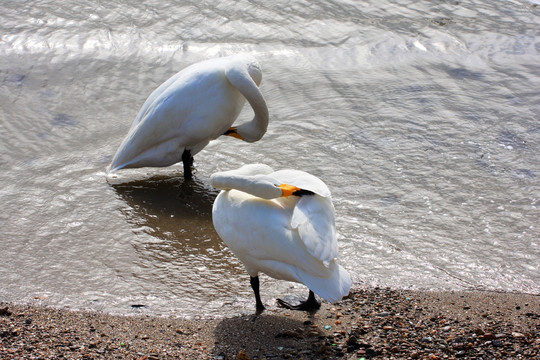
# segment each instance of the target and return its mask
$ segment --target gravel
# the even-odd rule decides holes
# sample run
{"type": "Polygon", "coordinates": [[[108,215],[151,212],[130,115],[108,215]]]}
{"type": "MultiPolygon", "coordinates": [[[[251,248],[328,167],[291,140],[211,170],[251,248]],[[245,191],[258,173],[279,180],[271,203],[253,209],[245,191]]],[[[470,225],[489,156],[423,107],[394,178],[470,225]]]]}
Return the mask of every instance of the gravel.
{"type": "Polygon", "coordinates": [[[0,302],[0,359],[224,359],[405,359],[540,359],[540,297],[533,295],[473,291],[451,292],[428,292],[375,289],[355,289],[348,298],[337,304],[324,303],[317,313],[296,312],[283,309],[270,309],[259,315],[242,315],[220,319],[191,320],[144,316],[116,316],[105,314],[0,302]]]}

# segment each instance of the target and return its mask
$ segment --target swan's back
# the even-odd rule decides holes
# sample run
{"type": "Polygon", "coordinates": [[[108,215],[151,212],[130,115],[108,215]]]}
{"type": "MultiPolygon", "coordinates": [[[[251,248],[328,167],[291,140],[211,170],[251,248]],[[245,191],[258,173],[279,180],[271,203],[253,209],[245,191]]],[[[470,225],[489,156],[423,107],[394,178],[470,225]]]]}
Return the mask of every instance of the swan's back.
{"type": "Polygon", "coordinates": [[[117,151],[110,166],[111,172],[123,168],[148,166],[159,167],[169,166],[180,161],[184,148],[193,149],[192,156],[202,149],[209,141],[218,137],[231,127],[245,103],[245,98],[227,80],[225,75],[226,61],[222,59],[215,59],[193,65],[179,72],[155,90],[144,103],[124,140],[117,151]]]}
{"type": "Polygon", "coordinates": [[[296,186],[300,184],[327,196],[313,195],[284,197],[268,200],[262,199],[244,192],[232,189],[221,192],[216,199],[213,210],[214,225],[221,238],[244,264],[250,276],[254,277],[261,272],[278,279],[303,283],[320,296],[329,301],[334,302],[347,295],[351,286],[350,274],[336,262],[337,252],[337,241],[334,220],[334,210],[330,197],[330,192],[324,183],[314,176],[304,172],[293,170],[285,170],[264,175],[276,179],[277,183],[286,182],[296,186]]]}

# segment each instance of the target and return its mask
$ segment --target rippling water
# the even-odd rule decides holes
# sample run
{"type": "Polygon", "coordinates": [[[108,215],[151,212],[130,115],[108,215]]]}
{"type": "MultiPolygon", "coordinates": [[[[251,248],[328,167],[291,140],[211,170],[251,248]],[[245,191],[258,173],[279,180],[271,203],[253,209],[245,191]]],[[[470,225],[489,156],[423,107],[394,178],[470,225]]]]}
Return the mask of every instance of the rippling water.
{"type": "MultiPolygon", "coordinates": [[[[342,264],[352,273],[356,286],[432,289],[488,289],[540,294],[540,91],[540,2],[519,0],[433,1],[221,1],[84,2],[43,0],[21,2],[1,1],[0,28],[0,201],[3,210],[0,214],[0,300],[31,302],[35,297],[47,304],[122,313],[142,312],[185,316],[225,314],[252,310],[253,300],[246,272],[219,239],[211,224],[211,205],[216,194],[207,181],[213,172],[261,161],[275,168],[299,168],[321,177],[331,187],[336,208],[342,264]],[[196,156],[196,181],[184,184],[181,168],[128,170],[109,180],[104,171],[148,93],[174,73],[195,61],[247,51],[258,58],[263,68],[262,88],[272,117],[266,137],[251,145],[229,138],[218,139],[196,156]],[[130,305],[146,305],[141,311],[130,305]]],[[[263,300],[269,305],[278,294],[306,292],[303,287],[264,278],[261,285],[263,300]]],[[[247,106],[240,120],[253,116],[247,106]]]]}

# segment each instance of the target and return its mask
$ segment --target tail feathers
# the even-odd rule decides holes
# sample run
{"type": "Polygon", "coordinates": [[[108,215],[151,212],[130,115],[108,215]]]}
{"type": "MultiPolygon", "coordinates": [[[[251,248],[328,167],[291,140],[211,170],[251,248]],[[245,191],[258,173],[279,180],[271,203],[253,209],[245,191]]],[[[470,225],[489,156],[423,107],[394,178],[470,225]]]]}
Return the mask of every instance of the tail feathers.
{"type": "Polygon", "coordinates": [[[319,296],[325,300],[334,303],[339,301],[344,297],[348,295],[352,284],[352,281],[349,273],[343,267],[333,261],[330,265],[331,276],[327,278],[320,278],[311,276],[305,273],[297,274],[300,281],[319,296]]]}
{"type": "Polygon", "coordinates": [[[111,174],[117,171],[118,170],[122,169],[122,166],[114,166],[114,168],[112,163],[107,167],[106,172],[107,174],[111,174]]]}

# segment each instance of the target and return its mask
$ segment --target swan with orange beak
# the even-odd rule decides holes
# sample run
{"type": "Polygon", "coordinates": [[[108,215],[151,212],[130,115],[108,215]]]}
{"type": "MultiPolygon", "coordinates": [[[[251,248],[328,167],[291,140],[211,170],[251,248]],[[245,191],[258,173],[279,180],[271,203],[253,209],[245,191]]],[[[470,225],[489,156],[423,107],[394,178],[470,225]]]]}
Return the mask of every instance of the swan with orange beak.
{"type": "Polygon", "coordinates": [[[328,188],[320,179],[306,172],[295,170],[286,170],[274,171],[268,166],[260,164],[250,164],[235,170],[215,173],[211,177],[211,186],[222,190],[215,200],[212,213],[214,226],[219,235],[229,248],[243,263],[250,277],[250,282],[255,296],[257,312],[262,312],[265,308],[260,298],[258,274],[263,273],[276,279],[301,283],[309,287],[309,295],[307,300],[297,305],[292,305],[278,298],[278,304],[289,309],[312,311],[321,307],[314,294],[330,302],[337,302],[349,293],[351,285],[351,278],[348,272],[337,263],[338,249],[335,226],[334,209],[328,188]]]}

